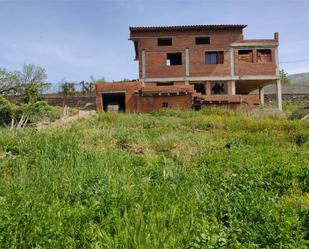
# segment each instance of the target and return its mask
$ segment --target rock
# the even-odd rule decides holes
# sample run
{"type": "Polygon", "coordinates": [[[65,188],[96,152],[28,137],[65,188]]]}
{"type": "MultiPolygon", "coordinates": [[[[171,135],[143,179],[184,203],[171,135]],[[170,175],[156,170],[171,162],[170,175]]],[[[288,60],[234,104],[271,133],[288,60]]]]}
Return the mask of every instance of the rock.
{"type": "Polygon", "coordinates": [[[299,109],[295,111],[291,114],[289,118],[290,120],[301,119],[308,119],[308,117],[306,118],[304,117],[309,116],[309,108],[305,108],[303,109],[299,109]]]}

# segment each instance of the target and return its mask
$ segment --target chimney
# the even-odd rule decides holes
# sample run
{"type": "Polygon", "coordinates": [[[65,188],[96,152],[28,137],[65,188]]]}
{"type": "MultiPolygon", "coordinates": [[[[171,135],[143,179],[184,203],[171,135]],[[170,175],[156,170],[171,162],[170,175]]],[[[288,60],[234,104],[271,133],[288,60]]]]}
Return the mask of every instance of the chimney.
{"type": "Polygon", "coordinates": [[[280,33],[276,32],[274,34],[274,39],[275,41],[279,41],[279,34],[280,33]]]}

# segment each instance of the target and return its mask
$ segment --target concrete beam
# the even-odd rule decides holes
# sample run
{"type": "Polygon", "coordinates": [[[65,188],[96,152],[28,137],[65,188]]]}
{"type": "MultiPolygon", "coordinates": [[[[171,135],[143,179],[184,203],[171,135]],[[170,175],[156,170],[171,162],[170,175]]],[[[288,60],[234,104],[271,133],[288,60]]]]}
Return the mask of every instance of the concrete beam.
{"type": "Polygon", "coordinates": [[[282,95],[281,80],[279,79],[278,78],[276,86],[277,96],[277,106],[280,111],[282,111],[282,95]]]}
{"type": "Polygon", "coordinates": [[[278,46],[278,42],[273,42],[269,41],[271,42],[248,42],[240,43],[242,42],[238,43],[236,42],[231,44],[232,47],[253,47],[264,46],[268,46],[272,47],[274,46],[278,46]]]}
{"type": "Polygon", "coordinates": [[[259,87],[259,93],[260,107],[263,108],[265,103],[264,96],[264,87],[262,86],[263,87],[259,87]]]}
{"type": "Polygon", "coordinates": [[[185,51],[185,58],[186,56],[185,61],[186,65],[185,63],[186,67],[186,77],[189,77],[190,75],[189,63],[190,64],[189,50],[187,47],[185,51]]]}
{"type": "Polygon", "coordinates": [[[244,75],[242,76],[235,76],[236,80],[277,80],[278,78],[278,76],[274,75],[244,75]]]}
{"type": "Polygon", "coordinates": [[[111,91],[107,90],[105,91],[104,89],[103,91],[99,91],[100,94],[105,94],[120,93],[125,93],[128,91],[124,90],[109,90],[111,91]]]}
{"type": "Polygon", "coordinates": [[[219,77],[214,76],[194,77],[176,77],[158,78],[146,78],[142,81],[147,82],[168,82],[187,81],[219,81],[238,80],[276,80],[280,77],[273,75],[246,75],[242,76],[233,76],[235,77],[227,76],[217,76],[219,77]]]}

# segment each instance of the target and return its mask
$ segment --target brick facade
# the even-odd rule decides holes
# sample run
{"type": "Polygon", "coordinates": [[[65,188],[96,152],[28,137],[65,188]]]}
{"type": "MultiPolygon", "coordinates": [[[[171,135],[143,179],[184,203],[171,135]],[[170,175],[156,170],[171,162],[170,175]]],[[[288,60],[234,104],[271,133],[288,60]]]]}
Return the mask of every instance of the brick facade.
{"type": "Polygon", "coordinates": [[[97,108],[100,110],[104,109],[103,97],[113,93],[109,98],[105,98],[112,106],[114,102],[124,103],[126,111],[148,112],[157,110],[163,107],[173,108],[188,109],[198,104],[203,105],[220,105],[224,104],[234,106],[246,104],[251,107],[258,105],[259,97],[246,95],[253,90],[278,82],[279,77],[278,62],[278,36],[276,32],[273,39],[245,40],[243,36],[243,29],[246,25],[197,25],[192,26],[150,27],[130,27],[130,39],[134,42],[135,50],[135,57],[139,62],[139,82],[103,84],[97,84],[97,108]],[[149,96],[149,88],[152,88],[152,92],[149,96]],[[204,41],[198,43],[198,39],[204,41]]]}

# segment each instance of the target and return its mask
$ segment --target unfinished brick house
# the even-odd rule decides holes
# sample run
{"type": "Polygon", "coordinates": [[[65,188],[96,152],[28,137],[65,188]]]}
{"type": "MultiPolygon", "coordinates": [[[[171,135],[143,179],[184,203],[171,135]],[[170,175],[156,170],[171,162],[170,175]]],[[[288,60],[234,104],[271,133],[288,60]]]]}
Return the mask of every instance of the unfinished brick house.
{"type": "Polygon", "coordinates": [[[147,112],[156,111],[162,108],[179,108],[183,110],[187,110],[193,107],[197,109],[213,105],[226,105],[232,107],[243,106],[250,108],[260,105],[264,105],[264,98],[263,87],[269,84],[277,84],[277,100],[278,108],[282,110],[281,85],[279,74],[278,51],[278,33],[275,33],[273,39],[263,39],[245,40],[243,36],[243,30],[247,25],[194,25],[189,26],[139,27],[130,27],[130,40],[134,42],[135,58],[139,64],[139,80],[131,82],[96,83],[96,100],[97,110],[115,110],[129,112],[147,112]],[[254,89],[259,89],[259,95],[250,94],[254,89]]]}

